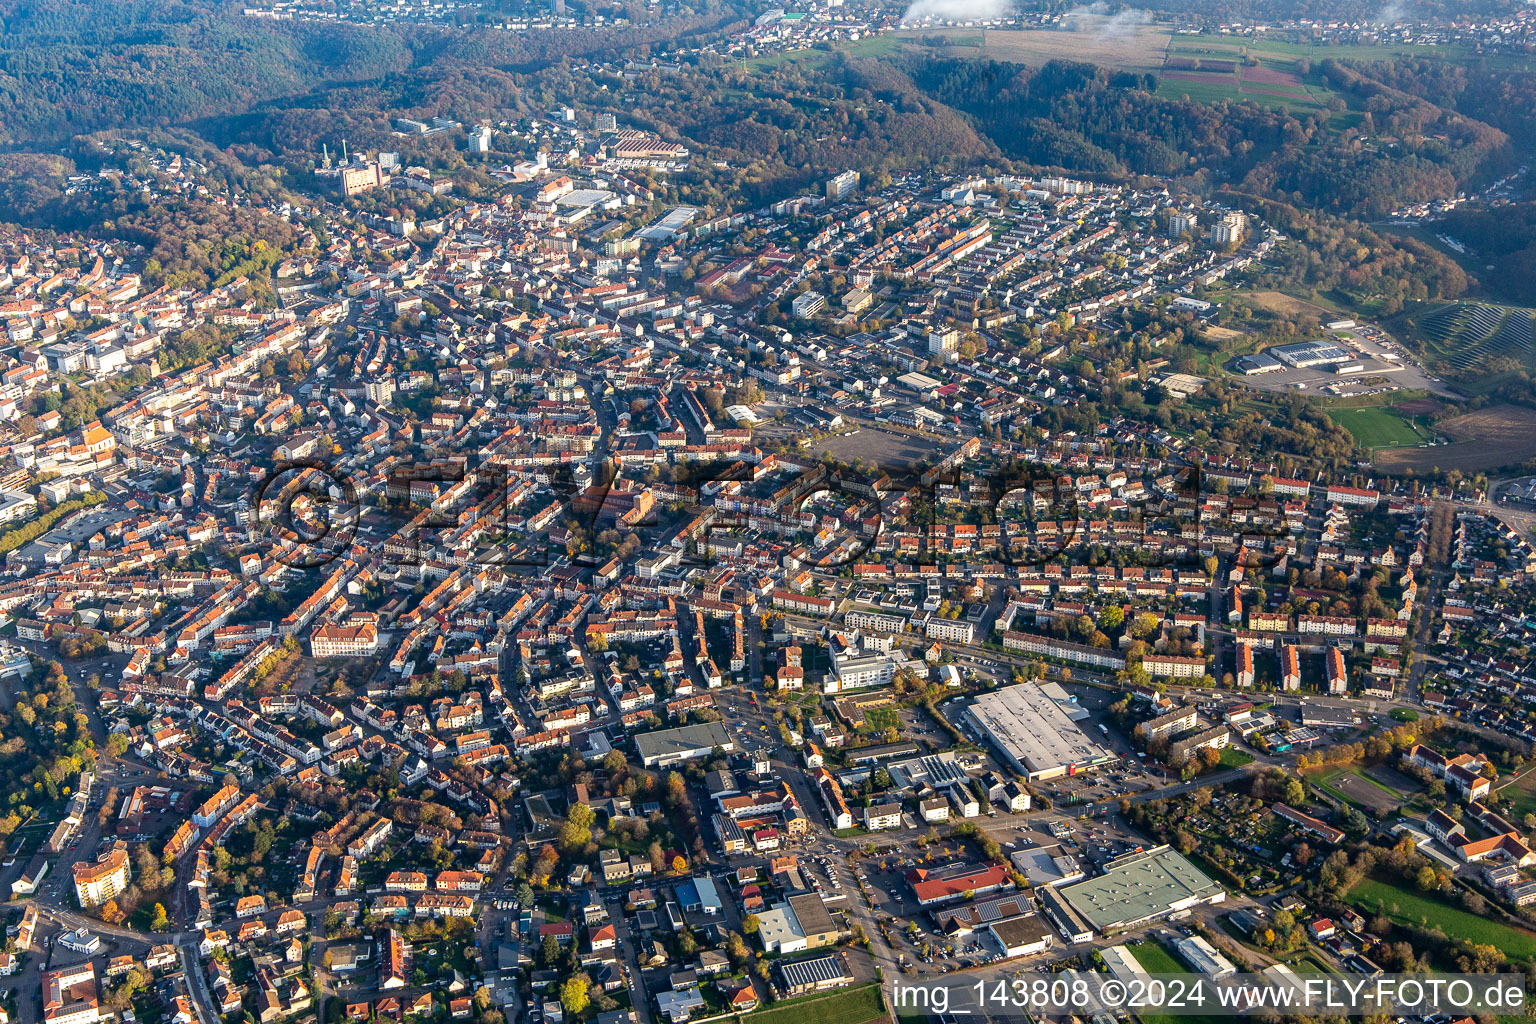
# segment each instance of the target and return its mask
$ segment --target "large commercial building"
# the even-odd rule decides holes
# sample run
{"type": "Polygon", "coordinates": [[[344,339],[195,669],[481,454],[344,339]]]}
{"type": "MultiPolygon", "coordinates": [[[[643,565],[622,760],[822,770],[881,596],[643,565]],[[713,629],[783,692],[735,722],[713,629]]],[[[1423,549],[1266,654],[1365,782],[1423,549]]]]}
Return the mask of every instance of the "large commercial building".
{"type": "Polygon", "coordinates": [[[1168,845],[1163,845],[1138,853],[1127,854],[1107,863],[1103,875],[1054,890],[1099,933],[1120,932],[1201,904],[1225,902],[1226,891],[1168,845]]]}
{"type": "Polygon", "coordinates": [[[1026,682],[978,695],[967,711],[972,722],[1010,764],[1028,780],[1043,780],[1088,770],[1116,760],[1115,754],[1088,736],[1040,686],[1026,682]]]}
{"type": "Polygon", "coordinates": [[[647,733],[636,736],[635,741],[645,767],[665,766],[678,762],[708,755],[717,747],[726,752],[734,750],[734,743],[725,727],[719,722],[710,722],[647,733]]]}
{"type": "Polygon", "coordinates": [[[1335,343],[1323,341],[1309,341],[1271,348],[1269,354],[1295,368],[1308,368],[1314,366],[1335,363],[1346,362],[1352,358],[1347,350],[1335,343]]]}

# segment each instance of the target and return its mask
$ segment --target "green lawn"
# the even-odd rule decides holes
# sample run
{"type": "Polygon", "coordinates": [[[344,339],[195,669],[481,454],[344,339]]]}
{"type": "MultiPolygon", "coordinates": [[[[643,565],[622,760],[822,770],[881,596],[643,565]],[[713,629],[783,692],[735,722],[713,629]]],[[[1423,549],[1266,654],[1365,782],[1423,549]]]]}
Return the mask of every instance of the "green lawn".
{"type": "Polygon", "coordinates": [[[1536,813],[1536,771],[1531,771],[1499,790],[1499,795],[1511,801],[1507,816],[1513,821],[1520,822],[1526,813],[1536,813]]]}
{"type": "Polygon", "coordinates": [[[863,1024],[887,1014],[878,983],[860,987],[841,990],[831,994],[785,1001],[751,1015],[752,1021],[770,1024],[863,1024]]]}
{"type": "MultiPolygon", "coordinates": [[[[1166,946],[1156,941],[1146,941],[1142,945],[1129,947],[1130,952],[1147,972],[1155,975],[1188,974],[1192,973],[1166,946]]],[[[1227,1018],[1210,1015],[1175,1014],[1156,1014],[1138,1013],[1143,1024],[1215,1024],[1227,1018]]]]}
{"type": "Polygon", "coordinates": [[[1155,940],[1145,942],[1141,945],[1129,947],[1135,958],[1149,974],[1176,974],[1189,973],[1188,969],[1178,960],[1170,950],[1161,943],[1155,940]]]}
{"type": "Polygon", "coordinates": [[[1230,746],[1220,750],[1219,766],[1229,768],[1240,767],[1250,764],[1255,760],[1253,756],[1230,746]]]}
{"type": "Polygon", "coordinates": [[[1448,936],[1496,946],[1512,959],[1522,959],[1536,956],[1536,933],[1472,914],[1431,895],[1420,894],[1392,883],[1370,878],[1355,887],[1346,897],[1346,901],[1368,915],[1376,913],[1379,906],[1393,922],[1419,928],[1421,920],[1441,929],[1448,936]]]}
{"type": "Polygon", "coordinates": [[[1415,445],[1431,438],[1433,434],[1422,429],[1394,409],[1383,406],[1329,409],[1328,415],[1336,424],[1349,432],[1361,448],[1369,450],[1386,447],[1399,447],[1415,445]]]}
{"type": "Polygon", "coordinates": [[[1309,956],[1304,956],[1296,961],[1291,965],[1299,974],[1326,975],[1334,972],[1320,960],[1309,956]]]}

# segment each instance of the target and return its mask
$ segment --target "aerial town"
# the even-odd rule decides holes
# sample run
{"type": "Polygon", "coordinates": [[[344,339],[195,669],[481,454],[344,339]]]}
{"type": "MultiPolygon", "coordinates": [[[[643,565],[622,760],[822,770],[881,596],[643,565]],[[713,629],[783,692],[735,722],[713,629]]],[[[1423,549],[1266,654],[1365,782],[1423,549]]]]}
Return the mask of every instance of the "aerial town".
{"type": "MultiPolygon", "coordinates": [[[[769,1016],[853,1024],[881,1018],[892,979],[1037,971],[1107,975],[1517,970],[1536,954],[1536,547],[1536,484],[1469,473],[1390,474],[1350,452],[1259,443],[1221,419],[1249,404],[1446,388],[1388,329],[1341,314],[1242,352],[1196,344],[1258,333],[1229,310],[1288,239],[1280,224],[1163,179],[1109,184],[1065,175],[840,173],[762,207],[675,203],[659,183],[712,157],[612,114],[562,106],[524,120],[393,119],[400,153],[325,143],[303,200],[272,205],[195,156],[135,141],[66,180],[68,196],[120,189],[169,204],[189,195],[288,226],[286,246],[238,253],[201,285],[168,271],[142,241],[0,228],[0,727],[6,933],[0,959],[0,1024],[424,1021],[667,1024],[769,1016]],[[448,139],[498,186],[466,195],[452,173],[408,154],[448,139]]],[[[770,17],[719,48],[760,54],[879,28],[770,17]]],[[[450,7],[352,5],[329,17],[434,19],[450,7]]],[[[246,17],[304,17],[306,3],[285,0],[246,17]]]]}

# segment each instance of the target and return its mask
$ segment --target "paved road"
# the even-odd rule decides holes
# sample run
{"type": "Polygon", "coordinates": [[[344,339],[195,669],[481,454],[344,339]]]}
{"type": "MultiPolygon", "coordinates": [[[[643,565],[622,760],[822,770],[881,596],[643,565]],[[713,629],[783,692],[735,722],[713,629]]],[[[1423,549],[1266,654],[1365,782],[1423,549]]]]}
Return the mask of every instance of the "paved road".
{"type": "Polygon", "coordinates": [[[197,942],[191,938],[183,938],[178,944],[188,988],[200,1024],[221,1024],[221,1019],[217,1012],[209,990],[206,975],[202,969],[197,942]]]}
{"type": "Polygon", "coordinates": [[[620,953],[629,977],[629,985],[632,993],[631,1004],[636,1010],[640,1024],[652,1024],[650,1001],[643,972],[640,967],[634,944],[634,938],[628,926],[622,898],[614,898],[607,902],[610,919],[614,926],[620,953]]]}

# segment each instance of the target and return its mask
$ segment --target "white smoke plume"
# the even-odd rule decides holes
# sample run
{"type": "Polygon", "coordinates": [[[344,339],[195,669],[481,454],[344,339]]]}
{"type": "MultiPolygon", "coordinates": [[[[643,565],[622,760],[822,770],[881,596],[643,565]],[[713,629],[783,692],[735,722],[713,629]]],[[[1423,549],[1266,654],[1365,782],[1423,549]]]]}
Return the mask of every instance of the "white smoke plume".
{"type": "Polygon", "coordinates": [[[1063,25],[1070,30],[1090,34],[1100,41],[1118,39],[1128,36],[1151,21],[1151,15],[1147,10],[1126,8],[1112,14],[1106,0],[1095,0],[1090,4],[1076,6],[1062,16],[1063,25]]]}
{"type": "Polygon", "coordinates": [[[944,21],[951,22],[984,21],[1003,18],[1012,12],[1012,0],[915,0],[903,15],[902,24],[926,21],[944,21]]]}
{"type": "Polygon", "coordinates": [[[1408,4],[1403,0],[1389,0],[1375,15],[1372,20],[1375,24],[1390,25],[1405,21],[1408,17],[1408,4]]]}

